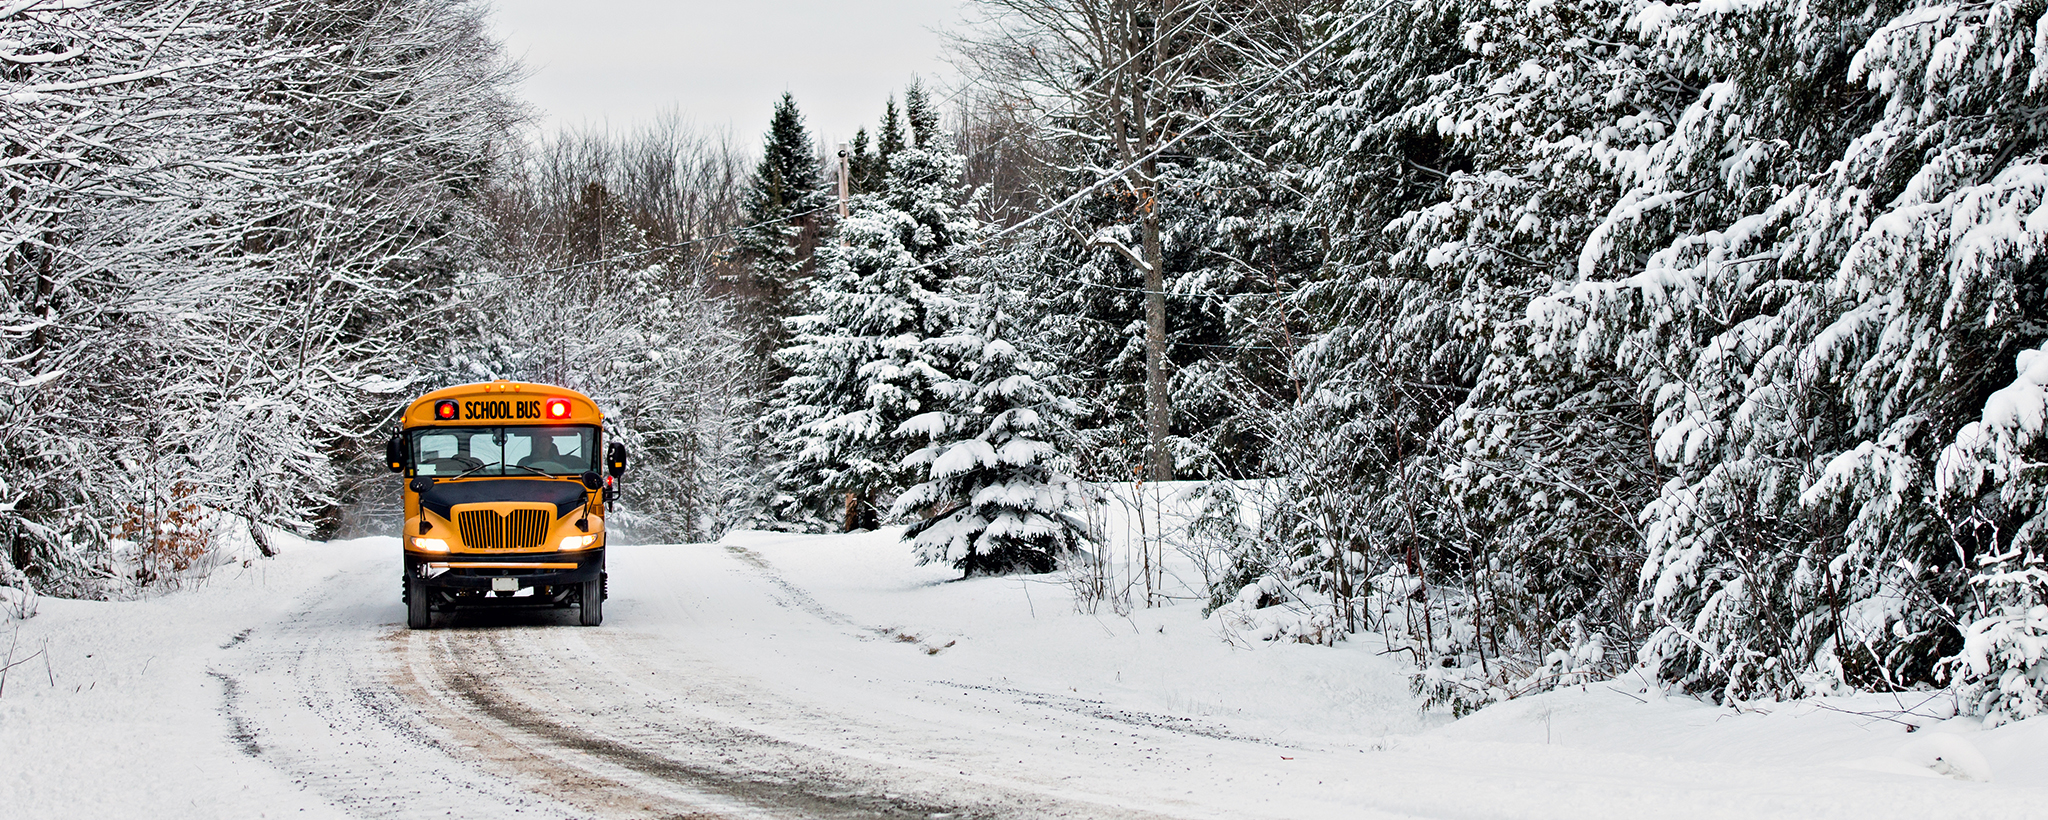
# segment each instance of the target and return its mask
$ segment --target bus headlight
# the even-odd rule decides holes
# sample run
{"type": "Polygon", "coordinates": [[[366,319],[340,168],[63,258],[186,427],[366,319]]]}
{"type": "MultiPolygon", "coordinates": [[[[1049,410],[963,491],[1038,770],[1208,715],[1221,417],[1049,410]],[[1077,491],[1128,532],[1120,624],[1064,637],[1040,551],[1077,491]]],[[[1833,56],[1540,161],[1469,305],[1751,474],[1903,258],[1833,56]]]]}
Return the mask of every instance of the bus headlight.
{"type": "Polygon", "coordinates": [[[423,551],[436,552],[449,552],[449,546],[444,539],[415,537],[411,540],[414,549],[423,551]]]}
{"type": "Polygon", "coordinates": [[[592,534],[580,535],[565,537],[560,543],[559,550],[564,551],[571,551],[587,548],[594,544],[600,536],[594,533],[592,534]]]}

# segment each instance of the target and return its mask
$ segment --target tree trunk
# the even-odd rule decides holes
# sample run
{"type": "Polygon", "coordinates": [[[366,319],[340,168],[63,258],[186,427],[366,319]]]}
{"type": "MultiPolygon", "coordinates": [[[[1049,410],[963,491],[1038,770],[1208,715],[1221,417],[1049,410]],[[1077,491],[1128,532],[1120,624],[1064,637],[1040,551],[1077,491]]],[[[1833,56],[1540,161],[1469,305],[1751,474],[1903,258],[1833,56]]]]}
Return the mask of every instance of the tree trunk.
{"type": "Polygon", "coordinates": [[[261,555],[266,558],[275,557],[277,553],[262,525],[254,519],[247,519],[249,532],[261,555]]]}
{"type": "Polygon", "coordinates": [[[1161,35],[1169,29],[1173,2],[1160,2],[1151,9],[1151,27],[1135,26],[1149,42],[1152,52],[1142,92],[1134,99],[1133,112],[1137,130],[1138,150],[1144,158],[1140,164],[1139,208],[1145,261],[1147,426],[1149,455],[1148,480],[1167,481],[1174,479],[1174,463],[1166,445],[1170,427],[1170,411],[1166,367],[1166,316],[1164,296],[1164,263],[1161,237],[1157,158],[1151,154],[1164,138],[1161,125],[1167,104],[1165,94],[1169,38],[1161,35]]]}
{"type": "Polygon", "coordinates": [[[1143,255],[1147,264],[1144,283],[1146,306],[1146,392],[1149,456],[1147,468],[1147,480],[1164,481],[1173,479],[1173,460],[1167,448],[1170,414],[1166,367],[1166,315],[1163,288],[1163,254],[1155,189],[1150,183],[1156,165],[1147,160],[1144,170],[1148,183],[1144,188],[1146,199],[1142,204],[1143,255]]]}

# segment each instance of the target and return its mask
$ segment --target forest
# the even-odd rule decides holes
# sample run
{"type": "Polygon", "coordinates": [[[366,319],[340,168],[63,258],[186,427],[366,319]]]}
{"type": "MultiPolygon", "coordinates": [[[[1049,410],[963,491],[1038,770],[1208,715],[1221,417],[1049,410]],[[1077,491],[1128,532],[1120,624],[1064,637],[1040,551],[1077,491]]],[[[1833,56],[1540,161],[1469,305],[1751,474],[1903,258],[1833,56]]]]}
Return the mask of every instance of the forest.
{"type": "Polygon", "coordinates": [[[385,528],[391,491],[375,451],[406,399],[439,386],[504,377],[566,385],[595,397],[635,456],[627,526],[641,542],[712,541],[733,528],[826,532],[905,525],[906,553],[971,574],[1054,571],[1088,559],[1091,534],[1073,512],[1114,483],[1190,482],[1206,506],[1171,546],[1203,557],[1213,618],[1265,623],[1269,639],[1334,644],[1369,631],[1414,657],[1417,693],[1451,711],[1636,670],[1720,703],[1951,687],[1991,725],[2042,713],[2048,674],[2048,411],[2048,3],[1770,0],[971,0],[948,52],[958,76],[941,85],[909,78],[845,148],[819,144],[786,94],[758,138],[699,128],[678,115],[625,130],[537,133],[513,91],[519,75],[471,0],[0,1],[0,585],[55,596],[122,598],[178,585],[226,529],[330,537],[385,528]]]}

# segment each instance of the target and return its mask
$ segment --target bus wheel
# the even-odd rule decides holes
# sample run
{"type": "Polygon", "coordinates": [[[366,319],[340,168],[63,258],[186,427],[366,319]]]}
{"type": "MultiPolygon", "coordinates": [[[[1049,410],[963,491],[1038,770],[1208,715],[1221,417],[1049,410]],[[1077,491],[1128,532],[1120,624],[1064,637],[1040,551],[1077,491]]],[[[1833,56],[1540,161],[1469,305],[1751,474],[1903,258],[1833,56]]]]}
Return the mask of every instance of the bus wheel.
{"type": "Polygon", "coordinates": [[[431,627],[430,591],[410,577],[406,579],[408,612],[407,624],[409,629],[427,629],[431,627]]]}
{"type": "Polygon", "coordinates": [[[602,622],[603,583],[600,579],[580,583],[580,625],[590,627],[599,626],[602,622]]]}

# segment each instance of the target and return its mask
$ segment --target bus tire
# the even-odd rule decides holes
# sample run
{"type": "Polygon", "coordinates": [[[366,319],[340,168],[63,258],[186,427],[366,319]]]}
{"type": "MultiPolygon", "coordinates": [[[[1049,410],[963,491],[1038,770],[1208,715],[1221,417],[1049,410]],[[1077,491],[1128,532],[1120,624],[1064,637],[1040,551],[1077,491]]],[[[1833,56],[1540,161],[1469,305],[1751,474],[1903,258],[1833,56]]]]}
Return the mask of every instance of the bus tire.
{"type": "Polygon", "coordinates": [[[580,583],[579,621],[582,626],[593,627],[601,625],[603,617],[602,609],[603,593],[603,584],[600,579],[580,583]]]}
{"type": "Polygon", "coordinates": [[[431,629],[430,593],[409,576],[406,581],[408,611],[407,624],[409,629],[431,629]]]}

